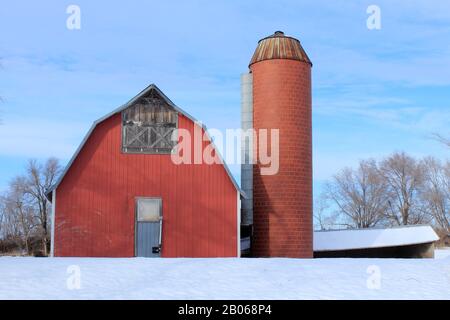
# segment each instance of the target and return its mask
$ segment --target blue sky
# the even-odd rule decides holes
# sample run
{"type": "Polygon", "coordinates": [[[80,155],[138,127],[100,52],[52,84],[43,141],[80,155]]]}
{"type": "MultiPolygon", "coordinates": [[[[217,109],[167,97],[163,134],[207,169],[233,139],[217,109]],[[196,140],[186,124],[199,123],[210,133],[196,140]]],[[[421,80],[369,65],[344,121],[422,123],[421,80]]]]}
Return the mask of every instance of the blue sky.
{"type": "MultiPolygon", "coordinates": [[[[68,161],[93,121],[127,101],[150,83],[155,83],[178,105],[213,129],[238,128],[240,124],[240,74],[247,71],[247,65],[259,39],[280,30],[299,39],[313,62],[313,129],[315,194],[319,193],[323,182],[342,167],[355,165],[359,159],[370,157],[380,158],[395,151],[403,150],[415,156],[432,155],[441,159],[449,159],[449,150],[428,138],[433,131],[450,135],[450,1],[221,1],[130,1],[126,2],[96,1],[16,1],[3,4],[0,10],[0,95],[3,99],[0,106],[0,190],[4,189],[10,179],[21,172],[28,158],[44,159],[55,155],[64,163],[68,161]],[[66,9],[71,3],[81,7],[81,30],[67,30],[66,25],[66,9]],[[368,30],[366,26],[367,8],[372,3],[381,8],[381,30],[368,30]]],[[[239,180],[239,166],[231,166],[233,173],[239,180]]]]}

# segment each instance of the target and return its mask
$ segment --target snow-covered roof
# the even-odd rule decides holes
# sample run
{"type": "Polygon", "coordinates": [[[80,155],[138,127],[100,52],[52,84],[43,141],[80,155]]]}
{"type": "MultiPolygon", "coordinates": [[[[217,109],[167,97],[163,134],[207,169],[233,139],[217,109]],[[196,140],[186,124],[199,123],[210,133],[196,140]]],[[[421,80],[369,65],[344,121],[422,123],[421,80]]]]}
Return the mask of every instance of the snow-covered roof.
{"type": "MultiPolygon", "coordinates": [[[[76,151],[54,185],[49,189],[46,193],[47,198],[51,201],[51,192],[56,189],[61,182],[90,136],[98,124],[118,113],[121,112],[132,105],[140,98],[149,92],[149,91],[154,90],[173,108],[178,112],[186,117],[196,124],[200,124],[207,135],[209,139],[208,130],[204,124],[202,124],[188,113],[174,104],[155,84],[151,84],[137,95],[125,104],[119,107],[106,115],[95,121],[91,127],[76,151]]],[[[218,156],[220,161],[234,186],[238,191],[242,197],[246,198],[246,196],[234,178],[229,169],[222,156],[212,140],[210,139],[212,147],[214,148],[218,156]]]]}
{"type": "Polygon", "coordinates": [[[315,231],[313,239],[314,251],[330,251],[374,248],[400,246],[433,242],[439,239],[434,230],[428,225],[418,225],[416,226],[409,226],[380,229],[375,228],[371,229],[334,230],[326,231],[315,231]]]}

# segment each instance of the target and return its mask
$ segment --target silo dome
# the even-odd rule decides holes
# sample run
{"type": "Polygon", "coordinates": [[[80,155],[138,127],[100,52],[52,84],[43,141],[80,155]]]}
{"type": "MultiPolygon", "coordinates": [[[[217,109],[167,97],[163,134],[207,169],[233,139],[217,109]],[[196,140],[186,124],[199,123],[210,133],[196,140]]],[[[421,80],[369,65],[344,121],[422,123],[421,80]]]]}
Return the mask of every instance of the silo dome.
{"type": "Polygon", "coordinates": [[[259,41],[256,49],[250,62],[249,67],[254,64],[261,61],[273,59],[284,59],[295,60],[305,62],[312,65],[311,61],[305,51],[302,47],[299,40],[292,37],[287,36],[281,31],[276,31],[274,34],[264,38],[259,41]]]}

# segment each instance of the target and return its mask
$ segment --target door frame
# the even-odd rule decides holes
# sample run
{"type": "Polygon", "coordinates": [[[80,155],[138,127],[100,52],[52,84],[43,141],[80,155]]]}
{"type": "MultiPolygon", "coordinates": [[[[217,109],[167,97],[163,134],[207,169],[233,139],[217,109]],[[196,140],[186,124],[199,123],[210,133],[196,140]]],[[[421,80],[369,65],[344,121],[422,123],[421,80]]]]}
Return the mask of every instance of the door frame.
{"type": "Polygon", "coordinates": [[[139,197],[135,197],[134,206],[134,257],[137,257],[137,235],[138,227],[137,229],[138,219],[138,204],[139,200],[146,199],[155,200],[159,200],[161,205],[160,222],[160,232],[159,234],[161,249],[159,258],[160,257],[162,256],[162,234],[163,212],[163,201],[162,197],[153,197],[137,196],[139,197]]]}

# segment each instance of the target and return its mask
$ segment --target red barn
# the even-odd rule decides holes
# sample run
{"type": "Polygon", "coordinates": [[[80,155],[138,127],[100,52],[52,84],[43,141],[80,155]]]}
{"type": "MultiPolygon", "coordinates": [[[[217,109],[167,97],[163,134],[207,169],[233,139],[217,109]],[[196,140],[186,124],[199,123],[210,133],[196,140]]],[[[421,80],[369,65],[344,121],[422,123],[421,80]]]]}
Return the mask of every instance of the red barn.
{"type": "MultiPolygon", "coordinates": [[[[59,179],[48,195],[53,204],[52,254],[56,256],[111,257],[132,257],[136,256],[155,257],[236,257],[240,255],[240,190],[224,162],[212,164],[201,163],[177,164],[171,159],[181,139],[177,138],[178,129],[183,129],[195,136],[196,129],[205,134],[206,129],[193,118],[174,104],[155,85],[151,85],[126,104],[95,122],[59,179]]],[[[201,150],[208,148],[212,141],[201,141],[200,146],[201,150]]],[[[191,152],[195,152],[193,142],[191,152]]]]}

